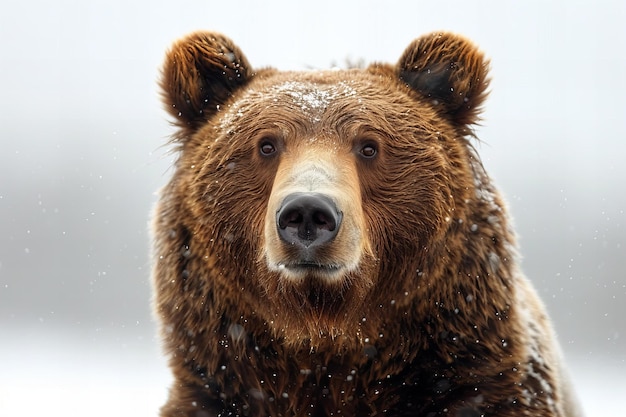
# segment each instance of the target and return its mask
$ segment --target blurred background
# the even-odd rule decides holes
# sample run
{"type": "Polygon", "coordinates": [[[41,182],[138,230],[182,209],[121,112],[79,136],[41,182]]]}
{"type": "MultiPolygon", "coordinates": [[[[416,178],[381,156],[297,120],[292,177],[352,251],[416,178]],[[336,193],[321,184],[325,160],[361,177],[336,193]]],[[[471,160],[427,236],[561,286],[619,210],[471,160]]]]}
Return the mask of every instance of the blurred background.
{"type": "Polygon", "coordinates": [[[118,1],[38,0],[3,4],[0,29],[0,416],[27,415],[68,416],[154,416],[165,400],[170,377],[161,353],[150,307],[149,217],[157,189],[167,181],[174,158],[165,146],[172,129],[160,102],[157,82],[164,53],[173,40],[195,29],[214,29],[232,37],[256,67],[273,66],[283,69],[325,68],[351,60],[395,62],[412,39],[430,31],[444,29],[462,33],[480,45],[492,61],[492,93],[486,107],[477,146],[487,168],[508,199],[519,233],[525,268],[549,308],[588,416],[624,416],[626,408],[621,398],[626,392],[626,58],[626,2],[620,1],[409,1],[302,1],[118,1]]]}

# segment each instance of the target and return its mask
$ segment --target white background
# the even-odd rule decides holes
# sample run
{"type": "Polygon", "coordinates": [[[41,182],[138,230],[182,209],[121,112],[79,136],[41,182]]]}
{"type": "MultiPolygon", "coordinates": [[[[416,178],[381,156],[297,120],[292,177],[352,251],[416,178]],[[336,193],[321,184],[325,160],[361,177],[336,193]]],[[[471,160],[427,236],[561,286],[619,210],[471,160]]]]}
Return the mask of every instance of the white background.
{"type": "Polygon", "coordinates": [[[254,2],[250,1],[34,1],[3,3],[0,24],[0,416],[155,416],[166,395],[170,379],[150,315],[148,218],[155,190],[167,180],[173,157],[164,145],[172,131],[161,105],[156,85],[164,53],[173,40],[195,29],[219,30],[234,39],[254,65],[291,69],[324,68],[350,60],[395,62],[412,39],[432,30],[454,30],[474,40],[492,59],[492,91],[478,135],[484,163],[507,197],[519,231],[525,269],[549,307],[583,402],[590,416],[626,416],[622,398],[626,392],[626,26],[626,2],[620,1],[377,1],[254,2]]]}

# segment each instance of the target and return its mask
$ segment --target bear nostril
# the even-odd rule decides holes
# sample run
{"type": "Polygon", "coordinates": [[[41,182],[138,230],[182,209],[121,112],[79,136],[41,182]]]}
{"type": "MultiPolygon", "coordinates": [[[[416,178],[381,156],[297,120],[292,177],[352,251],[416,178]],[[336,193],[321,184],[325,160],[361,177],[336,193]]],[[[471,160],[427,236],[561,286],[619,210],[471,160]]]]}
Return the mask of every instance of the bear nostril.
{"type": "Polygon", "coordinates": [[[333,201],[325,195],[317,193],[294,193],[286,197],[277,213],[278,234],[283,241],[293,245],[298,245],[308,248],[329,242],[337,235],[342,217],[333,201]]]}
{"type": "Polygon", "coordinates": [[[328,230],[334,230],[336,226],[335,219],[328,217],[326,213],[319,211],[313,212],[313,217],[312,219],[315,225],[328,230]]]}
{"type": "Polygon", "coordinates": [[[292,210],[284,213],[284,216],[281,218],[279,218],[279,227],[284,228],[289,227],[287,226],[296,227],[303,222],[303,215],[297,210],[292,210]]]}

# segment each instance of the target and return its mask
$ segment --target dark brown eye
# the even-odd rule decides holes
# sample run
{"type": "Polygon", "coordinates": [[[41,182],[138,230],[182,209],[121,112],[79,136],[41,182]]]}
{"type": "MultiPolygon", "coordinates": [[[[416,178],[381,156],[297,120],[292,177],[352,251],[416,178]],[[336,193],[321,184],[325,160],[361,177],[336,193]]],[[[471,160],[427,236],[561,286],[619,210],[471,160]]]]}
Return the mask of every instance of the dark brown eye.
{"type": "Polygon", "coordinates": [[[268,140],[265,140],[260,143],[259,149],[262,156],[269,156],[275,153],[276,152],[276,148],[273,142],[272,142],[268,140]]]}
{"type": "Polygon", "coordinates": [[[375,157],[377,153],[377,149],[375,145],[371,144],[366,144],[361,147],[361,148],[359,152],[364,158],[368,158],[369,159],[375,157]]]}

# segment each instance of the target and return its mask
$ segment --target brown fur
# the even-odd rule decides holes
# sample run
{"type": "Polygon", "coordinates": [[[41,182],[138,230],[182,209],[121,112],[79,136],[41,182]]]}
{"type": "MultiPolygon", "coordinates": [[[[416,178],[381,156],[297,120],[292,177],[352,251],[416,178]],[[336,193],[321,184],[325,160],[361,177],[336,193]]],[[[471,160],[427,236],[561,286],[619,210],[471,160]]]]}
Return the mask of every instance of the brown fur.
{"type": "Polygon", "coordinates": [[[519,271],[514,238],[503,203],[469,142],[488,88],[486,59],[470,42],[453,34],[430,34],[411,43],[396,66],[376,64],[364,69],[321,72],[281,72],[271,69],[253,71],[240,50],[223,35],[198,32],[174,44],[165,61],[161,85],[166,105],[176,122],[179,155],[172,181],[163,189],[155,214],[155,304],[175,381],[161,416],[371,416],[576,416],[575,407],[566,402],[559,352],[543,307],[526,279],[519,271]],[[276,216],[285,195],[310,190],[330,196],[344,217],[336,237],[317,251],[315,260],[322,268],[296,269],[290,264],[299,254],[277,235],[276,216]],[[263,156],[261,149],[275,151],[263,156]]]}

